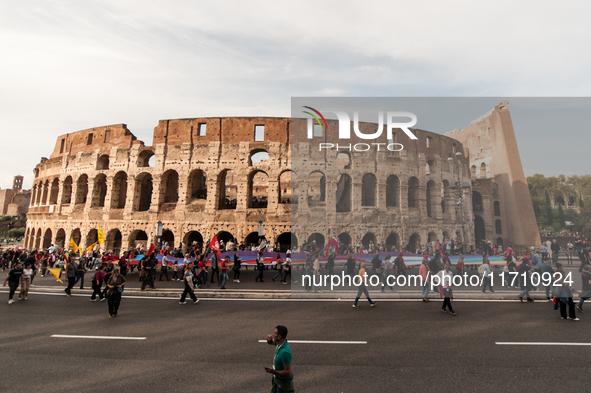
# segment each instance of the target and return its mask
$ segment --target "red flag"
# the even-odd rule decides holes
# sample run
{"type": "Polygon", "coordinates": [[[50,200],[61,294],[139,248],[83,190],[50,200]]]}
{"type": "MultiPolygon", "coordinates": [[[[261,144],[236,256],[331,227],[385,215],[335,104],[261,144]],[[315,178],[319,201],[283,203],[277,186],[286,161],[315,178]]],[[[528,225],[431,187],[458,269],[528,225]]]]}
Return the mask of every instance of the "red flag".
{"type": "Polygon", "coordinates": [[[151,244],[148,251],[146,255],[148,255],[148,256],[152,254],[154,252],[155,248],[154,244],[152,242],[151,244]]]}
{"type": "Polygon", "coordinates": [[[218,256],[218,260],[221,260],[221,256],[219,243],[216,235],[214,235],[209,245],[210,250],[214,250],[216,251],[218,256]]]}

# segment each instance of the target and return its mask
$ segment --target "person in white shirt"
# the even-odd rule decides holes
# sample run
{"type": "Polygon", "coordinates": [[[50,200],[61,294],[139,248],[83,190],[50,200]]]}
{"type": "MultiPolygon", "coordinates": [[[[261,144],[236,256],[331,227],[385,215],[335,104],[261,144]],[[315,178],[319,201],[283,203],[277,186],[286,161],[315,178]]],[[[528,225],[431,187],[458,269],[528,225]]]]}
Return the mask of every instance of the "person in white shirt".
{"type": "Polygon", "coordinates": [[[456,316],[456,314],[453,310],[451,303],[452,291],[452,286],[453,274],[450,270],[450,264],[445,264],[443,270],[437,273],[440,277],[441,281],[440,290],[440,297],[445,298],[442,307],[442,312],[447,313],[446,307],[448,307],[450,312],[452,316],[456,316]]]}

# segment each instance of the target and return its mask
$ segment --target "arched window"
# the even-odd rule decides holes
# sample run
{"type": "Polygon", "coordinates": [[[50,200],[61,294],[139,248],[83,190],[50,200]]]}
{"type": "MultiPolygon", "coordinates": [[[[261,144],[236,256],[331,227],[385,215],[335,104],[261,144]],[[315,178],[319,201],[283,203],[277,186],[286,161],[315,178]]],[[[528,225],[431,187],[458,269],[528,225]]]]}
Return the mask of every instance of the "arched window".
{"type": "Polygon", "coordinates": [[[248,188],[248,200],[250,208],[267,208],[268,202],[269,181],[267,172],[261,171],[254,171],[249,175],[248,188]]]}
{"type": "Polygon", "coordinates": [[[308,182],[308,203],[311,204],[325,202],[326,194],[326,179],[325,175],[321,172],[316,171],[310,174],[308,182]]]}
{"type": "Polygon", "coordinates": [[[128,182],[127,179],[127,174],[122,171],[116,174],[113,180],[113,187],[111,195],[111,209],[121,209],[125,208],[126,203],[128,182]]]}
{"type": "Polygon", "coordinates": [[[82,174],[79,178],[77,182],[77,190],[76,195],[75,204],[85,204],[87,199],[88,189],[88,177],[86,174],[82,174]]]}
{"type": "Polygon", "coordinates": [[[336,200],[336,212],[350,212],[351,210],[352,181],[350,176],[346,174],[341,174],[339,178],[337,183],[336,200]]]}
{"type": "Polygon", "coordinates": [[[487,177],[486,174],[486,164],[483,162],[480,167],[480,177],[481,179],[485,179],[487,177]]]}
{"type": "Polygon", "coordinates": [[[287,204],[291,204],[292,190],[292,186],[291,179],[292,171],[287,170],[282,173],[279,178],[279,203],[287,204]]]}
{"type": "Polygon", "coordinates": [[[411,208],[418,208],[419,192],[419,180],[415,177],[411,177],[408,182],[408,207],[411,208]]]}
{"type": "Polygon", "coordinates": [[[502,229],[501,220],[497,219],[496,221],[495,219],[495,224],[496,234],[502,234],[502,229]]]}
{"type": "Polygon", "coordinates": [[[391,175],[387,177],[386,192],[386,207],[394,207],[399,206],[400,182],[396,175],[391,175]]]}
{"type": "Polygon", "coordinates": [[[71,203],[72,191],[72,186],[73,180],[71,176],[69,176],[64,180],[63,184],[62,199],[62,204],[67,205],[71,203]]]}
{"type": "Polygon", "coordinates": [[[207,178],[205,173],[203,170],[197,169],[192,172],[189,176],[188,188],[187,193],[187,199],[188,203],[197,200],[207,200],[207,178]]]}
{"type": "Polygon", "coordinates": [[[109,168],[109,156],[105,154],[105,155],[100,156],[97,161],[97,164],[96,169],[99,170],[108,170],[109,168]]]}
{"type": "Polygon", "coordinates": [[[370,173],[366,173],[362,179],[362,206],[367,206],[371,207],[376,206],[377,181],[375,175],[370,173]]]}
{"type": "Polygon", "coordinates": [[[224,169],[219,173],[218,178],[218,198],[219,196],[218,205],[218,209],[236,209],[237,203],[237,190],[236,177],[233,170],[228,169],[224,169]]]}
{"type": "Polygon", "coordinates": [[[474,165],[472,166],[471,167],[471,177],[472,179],[476,179],[476,166],[474,165]]]}
{"type": "Polygon", "coordinates": [[[500,203],[499,201],[495,201],[494,204],[494,214],[495,216],[499,216],[501,215],[500,208],[500,203]]]}
{"type": "Polygon", "coordinates": [[[167,170],[162,176],[160,187],[161,199],[163,203],[174,204],[178,202],[178,198],[179,178],[178,173],[174,170],[167,170]]]}
{"type": "Polygon", "coordinates": [[[153,182],[152,175],[148,173],[144,172],[136,176],[135,180],[134,203],[134,207],[133,205],[135,211],[147,211],[150,209],[152,196],[153,186],[153,182]]]}
{"type": "Polygon", "coordinates": [[[472,195],[472,199],[473,211],[476,212],[483,212],[483,202],[482,195],[478,192],[474,191],[472,195]]]}
{"type": "Polygon", "coordinates": [[[94,185],[92,194],[91,205],[92,208],[99,207],[104,207],[105,203],[105,199],[107,191],[106,176],[105,174],[99,174],[94,181],[94,185]]]}
{"type": "Polygon", "coordinates": [[[254,164],[256,164],[262,161],[267,161],[270,159],[269,155],[267,151],[262,149],[258,149],[260,150],[255,150],[251,152],[249,159],[249,164],[250,166],[254,164]]]}

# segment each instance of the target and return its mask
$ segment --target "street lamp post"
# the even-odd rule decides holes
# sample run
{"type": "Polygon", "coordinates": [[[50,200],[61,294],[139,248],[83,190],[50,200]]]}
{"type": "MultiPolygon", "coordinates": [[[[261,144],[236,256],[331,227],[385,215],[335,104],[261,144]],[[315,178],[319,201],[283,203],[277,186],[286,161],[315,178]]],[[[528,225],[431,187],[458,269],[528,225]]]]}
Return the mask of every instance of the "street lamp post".
{"type": "Polygon", "coordinates": [[[160,244],[161,240],[163,225],[164,224],[160,221],[158,221],[157,224],[156,234],[157,236],[157,247],[160,248],[161,246],[160,244]]]}

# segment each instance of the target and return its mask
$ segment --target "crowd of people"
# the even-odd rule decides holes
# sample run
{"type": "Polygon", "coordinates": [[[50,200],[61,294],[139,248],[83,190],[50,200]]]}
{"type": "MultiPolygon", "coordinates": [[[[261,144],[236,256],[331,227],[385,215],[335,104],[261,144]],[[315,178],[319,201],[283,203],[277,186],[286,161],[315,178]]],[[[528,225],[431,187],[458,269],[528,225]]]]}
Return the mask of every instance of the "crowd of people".
{"type": "MultiPolygon", "coordinates": [[[[240,283],[240,273],[243,263],[236,252],[233,257],[227,256],[220,260],[217,253],[207,247],[202,251],[200,244],[194,242],[184,255],[177,249],[171,249],[166,242],[157,250],[152,249],[141,257],[138,263],[130,262],[144,251],[141,246],[125,251],[120,257],[110,250],[99,257],[97,250],[88,251],[76,259],[71,252],[51,246],[47,250],[27,252],[21,249],[3,251],[1,261],[3,270],[11,269],[3,284],[9,284],[9,304],[14,303],[13,297],[19,287],[18,300],[27,300],[29,289],[36,275],[46,276],[51,268],[59,281],[64,274],[67,284],[64,291],[69,297],[74,286],[80,282],[80,289],[84,289],[85,276],[92,271],[91,286],[93,291],[89,301],[108,300],[110,317],[116,317],[127,274],[137,268],[142,292],[148,287],[156,289],[155,281],[183,281],[184,287],[179,303],[185,305],[187,296],[198,304],[194,289],[207,288],[217,280],[218,289],[225,290],[231,269],[234,283],[240,283]],[[184,258],[184,263],[172,262],[172,256],[184,258]],[[162,254],[161,263],[157,260],[157,253],[162,254]]],[[[575,310],[583,312],[583,302],[591,296],[591,261],[589,257],[589,243],[587,239],[577,238],[576,242],[568,244],[567,249],[577,253],[581,261],[580,269],[583,286],[578,304],[574,306],[573,295],[578,292],[567,282],[564,266],[557,261],[561,247],[554,241],[549,245],[543,244],[528,255],[518,257],[510,245],[502,255],[506,262],[503,268],[506,287],[521,288],[519,300],[533,301],[530,292],[545,289],[547,300],[555,299],[564,319],[576,319],[575,310]],[[546,273],[553,278],[538,285],[541,280],[532,280],[532,275],[541,276],[546,273]],[[515,279],[509,280],[512,273],[515,279]]],[[[452,279],[455,274],[463,275],[465,271],[464,258],[460,253],[457,263],[452,264],[450,258],[457,244],[453,239],[447,239],[425,248],[423,260],[419,268],[419,274],[423,280],[422,300],[429,303],[430,281],[432,277],[439,276],[438,282],[445,283],[433,289],[445,300],[441,309],[455,315],[451,304],[452,294],[452,279]]],[[[382,292],[394,287],[388,284],[388,276],[407,275],[403,251],[394,258],[389,255],[384,258],[380,256],[385,247],[383,243],[377,246],[370,242],[367,251],[371,250],[373,254],[370,273],[353,258],[354,251],[365,251],[362,245],[358,250],[350,245],[345,248],[347,257],[344,267],[344,273],[350,276],[377,275],[380,279],[382,292]]],[[[326,263],[321,264],[319,260],[324,250],[311,242],[306,249],[305,274],[310,276],[325,273],[334,274],[336,252],[330,255],[326,263]]],[[[482,263],[478,268],[478,273],[482,278],[482,293],[494,293],[493,280],[495,273],[499,275],[499,265],[491,266],[488,253],[484,253],[482,263]]],[[[291,252],[288,248],[285,259],[278,251],[275,263],[276,272],[272,279],[287,284],[287,277],[293,283],[297,282],[292,278],[291,252]]],[[[268,268],[264,263],[263,252],[259,251],[256,261],[257,275],[254,282],[264,282],[264,273],[268,268]]],[[[232,241],[225,244],[219,241],[220,251],[236,251],[247,248],[243,243],[238,245],[232,241]]],[[[353,307],[358,308],[358,300],[364,293],[373,307],[374,305],[364,284],[359,289],[353,307]]],[[[263,242],[252,246],[257,250],[279,250],[279,245],[271,246],[263,242]]],[[[306,291],[320,292],[320,288],[308,282],[305,287],[306,291]]],[[[499,254],[497,249],[491,249],[491,255],[499,254]]],[[[567,262],[572,265],[572,256],[568,255],[567,262]]],[[[470,265],[471,269],[476,269],[476,265],[470,265]]]]}

